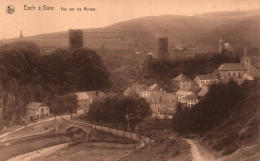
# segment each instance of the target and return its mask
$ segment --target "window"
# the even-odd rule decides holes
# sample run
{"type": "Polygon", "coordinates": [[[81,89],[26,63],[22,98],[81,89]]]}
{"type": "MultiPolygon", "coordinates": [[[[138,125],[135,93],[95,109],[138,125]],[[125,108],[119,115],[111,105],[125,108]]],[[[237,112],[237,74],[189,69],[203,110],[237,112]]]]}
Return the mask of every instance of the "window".
{"type": "Polygon", "coordinates": [[[233,77],[236,77],[236,73],[233,73],[233,77]]]}
{"type": "Polygon", "coordinates": [[[239,71],[238,75],[240,79],[241,77],[241,73],[239,71]]]}
{"type": "Polygon", "coordinates": [[[230,76],[230,73],[228,73],[228,76],[230,76]]]}
{"type": "Polygon", "coordinates": [[[183,84],[183,88],[185,88],[185,84],[183,84]]]}
{"type": "Polygon", "coordinates": [[[44,113],[44,108],[41,108],[41,113],[44,113]]]}

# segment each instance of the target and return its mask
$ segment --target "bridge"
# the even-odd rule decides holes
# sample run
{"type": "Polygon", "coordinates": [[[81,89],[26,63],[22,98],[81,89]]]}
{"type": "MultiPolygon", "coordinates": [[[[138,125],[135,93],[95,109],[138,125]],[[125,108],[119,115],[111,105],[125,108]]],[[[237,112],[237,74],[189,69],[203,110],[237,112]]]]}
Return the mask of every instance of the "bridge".
{"type": "Polygon", "coordinates": [[[102,126],[98,126],[93,124],[88,123],[82,120],[68,120],[64,119],[61,123],[61,124],[56,127],[56,130],[66,132],[70,130],[68,129],[76,128],[80,129],[86,132],[87,134],[87,135],[94,129],[106,132],[111,133],[117,136],[124,137],[136,140],[139,140],[139,137],[135,134],[127,132],[120,130],[115,129],[102,126]]]}

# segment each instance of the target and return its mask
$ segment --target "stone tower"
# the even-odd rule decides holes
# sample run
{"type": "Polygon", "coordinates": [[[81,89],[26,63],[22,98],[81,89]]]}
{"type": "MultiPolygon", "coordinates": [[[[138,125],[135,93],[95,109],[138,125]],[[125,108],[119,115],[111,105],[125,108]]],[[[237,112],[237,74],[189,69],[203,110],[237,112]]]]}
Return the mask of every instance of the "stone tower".
{"type": "Polygon", "coordinates": [[[224,50],[224,42],[222,38],[219,40],[219,53],[222,54],[223,54],[224,50]]]}
{"type": "Polygon", "coordinates": [[[169,56],[168,45],[168,38],[158,38],[158,44],[159,42],[158,46],[159,44],[158,49],[158,58],[161,59],[169,59],[170,55],[169,56]]]}
{"type": "Polygon", "coordinates": [[[70,48],[73,48],[74,49],[83,47],[83,31],[81,30],[74,30],[70,29],[69,32],[69,40],[70,48]]]}
{"type": "Polygon", "coordinates": [[[244,54],[242,58],[241,59],[241,64],[243,64],[247,71],[248,70],[249,70],[251,66],[251,60],[248,56],[247,49],[245,46],[244,50],[244,54]]]}
{"type": "Polygon", "coordinates": [[[23,38],[23,34],[21,29],[20,34],[20,38],[23,38]]]}

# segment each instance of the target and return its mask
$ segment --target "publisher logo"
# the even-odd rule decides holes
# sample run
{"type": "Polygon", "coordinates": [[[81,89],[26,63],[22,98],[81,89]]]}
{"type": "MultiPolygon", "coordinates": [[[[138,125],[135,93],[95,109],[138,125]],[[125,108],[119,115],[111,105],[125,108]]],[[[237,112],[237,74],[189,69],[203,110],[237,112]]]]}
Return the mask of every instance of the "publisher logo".
{"type": "Polygon", "coordinates": [[[13,14],[15,11],[15,7],[12,5],[8,5],[6,8],[6,13],[9,14],[13,14]]]}

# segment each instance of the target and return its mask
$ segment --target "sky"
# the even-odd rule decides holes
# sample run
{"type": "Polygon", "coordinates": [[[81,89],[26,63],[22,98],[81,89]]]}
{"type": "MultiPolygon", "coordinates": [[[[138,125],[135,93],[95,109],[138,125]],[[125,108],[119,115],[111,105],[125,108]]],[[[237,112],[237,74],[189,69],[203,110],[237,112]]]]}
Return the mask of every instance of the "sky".
{"type": "Polygon", "coordinates": [[[247,10],[260,8],[260,0],[0,0],[0,40],[3,39],[15,38],[19,36],[21,29],[24,36],[29,36],[61,31],[65,31],[69,29],[83,29],[104,27],[119,22],[141,17],[163,15],[185,15],[190,16],[209,12],[226,11],[247,10]],[[6,14],[6,8],[9,4],[15,7],[15,12],[12,14],[6,14]],[[38,7],[42,7],[44,5],[54,7],[54,10],[38,10],[38,7]],[[25,5],[30,6],[34,6],[36,10],[25,10],[25,5]],[[84,7],[89,8],[95,8],[95,11],[84,11],[84,7]],[[67,11],[62,11],[60,7],[67,8],[67,11]],[[74,11],[69,11],[69,8],[74,8],[74,11]],[[81,8],[81,11],[77,11],[77,8],[81,8]]]}

